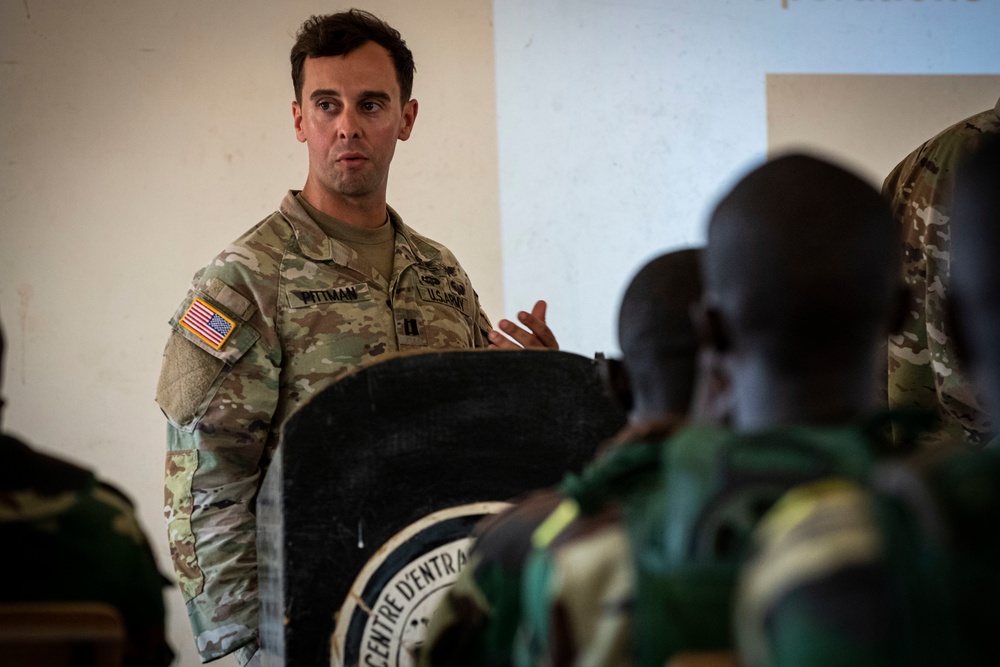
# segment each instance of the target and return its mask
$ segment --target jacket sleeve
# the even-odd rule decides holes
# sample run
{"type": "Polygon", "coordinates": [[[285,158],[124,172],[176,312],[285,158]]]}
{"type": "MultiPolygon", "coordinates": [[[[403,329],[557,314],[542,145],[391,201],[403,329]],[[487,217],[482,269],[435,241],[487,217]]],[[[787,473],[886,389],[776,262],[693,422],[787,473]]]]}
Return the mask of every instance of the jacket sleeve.
{"type": "Polygon", "coordinates": [[[172,559],[194,633],[197,649],[203,661],[210,661],[242,648],[241,655],[251,655],[257,643],[258,617],[255,504],[273,415],[277,406],[281,353],[273,331],[273,318],[264,312],[259,288],[235,282],[229,274],[209,271],[196,277],[195,285],[171,321],[173,329],[165,350],[156,400],[168,419],[166,470],[165,509],[172,559]]]}
{"type": "Polygon", "coordinates": [[[487,315],[479,302],[478,294],[476,294],[476,300],[477,312],[474,335],[474,347],[479,348],[483,348],[488,347],[489,343],[488,336],[493,327],[487,315]]]}

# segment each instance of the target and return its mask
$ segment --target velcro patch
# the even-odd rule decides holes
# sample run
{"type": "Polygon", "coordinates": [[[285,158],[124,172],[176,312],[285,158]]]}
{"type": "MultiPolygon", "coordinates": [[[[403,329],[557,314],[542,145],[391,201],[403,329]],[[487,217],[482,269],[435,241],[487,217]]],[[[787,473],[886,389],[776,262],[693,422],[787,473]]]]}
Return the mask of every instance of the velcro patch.
{"type": "Polygon", "coordinates": [[[437,288],[432,288],[418,287],[418,292],[422,301],[439,303],[448,305],[464,312],[466,311],[466,298],[437,288]]]}
{"type": "Polygon", "coordinates": [[[195,298],[179,322],[184,327],[200,338],[213,348],[219,350],[236,328],[236,323],[224,315],[218,310],[199,298],[195,298]]]}
{"type": "Polygon", "coordinates": [[[303,290],[294,289],[289,291],[289,302],[291,307],[296,308],[338,302],[349,302],[368,301],[372,299],[369,287],[365,282],[353,285],[323,289],[303,290]]]}

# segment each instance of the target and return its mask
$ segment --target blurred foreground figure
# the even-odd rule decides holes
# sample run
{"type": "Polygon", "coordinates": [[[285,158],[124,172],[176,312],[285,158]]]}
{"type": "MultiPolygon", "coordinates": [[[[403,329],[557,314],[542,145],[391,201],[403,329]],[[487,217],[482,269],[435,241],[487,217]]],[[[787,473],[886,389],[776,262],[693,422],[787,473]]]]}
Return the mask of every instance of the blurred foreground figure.
{"type": "MultiPolygon", "coordinates": [[[[535,533],[535,546],[524,571],[524,612],[517,653],[519,665],[637,665],[661,667],[681,652],[731,651],[735,646],[731,619],[738,574],[758,522],[789,489],[802,488],[824,496],[828,488],[864,510],[859,518],[823,544],[823,560],[861,572],[861,588],[833,586],[834,597],[801,586],[809,567],[777,567],[769,578],[757,582],[737,621],[748,624],[748,652],[770,656],[787,632],[796,639],[786,664],[809,665],[840,655],[841,664],[905,664],[916,649],[897,640],[905,630],[911,580],[899,581],[885,566],[888,556],[866,489],[877,459],[889,448],[870,388],[879,346],[900,318],[907,295],[898,282],[898,230],[882,197],[856,176],[821,160],[796,155],[775,159],[747,175],[725,196],[712,215],[703,262],[704,294],[698,320],[702,340],[713,350],[729,381],[731,428],[694,424],[646,450],[643,457],[610,456],[587,472],[568,493],[583,517],[618,512],[625,519],[617,534],[596,531],[565,547],[559,544],[580,520],[565,521],[557,511],[535,533]],[[807,634],[799,635],[789,623],[800,618],[792,591],[820,601],[807,634]],[[615,557],[596,558],[586,541],[613,540],[606,550],[615,557]],[[617,587],[633,591],[627,598],[592,594],[617,587]],[[616,625],[603,620],[625,618],[616,625]]],[[[797,517],[782,514],[786,525],[797,517]]]]}
{"type": "Polygon", "coordinates": [[[995,107],[959,122],[923,144],[906,157],[886,178],[883,189],[891,199],[893,210],[903,226],[903,276],[911,292],[911,299],[901,331],[888,340],[888,403],[890,408],[913,407],[934,411],[940,415],[940,429],[924,438],[928,444],[963,441],[980,446],[988,434],[995,430],[992,419],[986,414],[967,375],[958,365],[953,337],[944,315],[949,273],[955,267],[951,250],[952,226],[957,218],[954,202],[955,175],[958,164],[989,138],[1000,135],[1000,104],[995,107]]]}
{"type": "MultiPolygon", "coordinates": [[[[619,316],[619,343],[624,356],[621,362],[609,361],[609,379],[617,397],[629,413],[629,424],[603,447],[604,452],[620,450],[625,457],[643,457],[648,447],[655,447],[685,422],[691,402],[696,371],[696,339],[688,312],[702,294],[697,250],[690,249],[664,254],[645,265],[632,280],[624,295],[619,316]]],[[[563,494],[550,488],[527,496],[509,510],[490,519],[477,529],[478,538],[467,566],[433,618],[422,654],[422,664],[438,667],[481,666],[499,667],[512,664],[512,650],[522,611],[521,578],[523,563],[532,547],[532,533],[564,500],[563,494]]],[[[612,583],[594,580],[589,587],[572,593],[603,597],[613,606],[608,617],[583,619],[567,633],[588,636],[595,631],[622,637],[627,619],[622,613],[631,595],[630,581],[623,578],[612,583]]],[[[613,507],[610,512],[578,521],[574,535],[584,540],[584,548],[594,567],[619,556],[623,538],[621,517],[613,507]],[[584,538],[594,530],[604,536],[595,542],[584,538]]],[[[639,484],[642,479],[627,479],[622,485],[639,484]]],[[[563,542],[572,538],[564,531],[563,542]]]]}
{"type": "MultiPolygon", "coordinates": [[[[163,636],[165,616],[162,589],[169,582],[158,572],[150,547],[136,520],[131,503],[119,490],[96,479],[92,472],[34,450],[7,433],[0,433],[0,540],[3,544],[0,566],[5,575],[0,588],[0,602],[98,602],[111,604],[121,615],[126,627],[125,666],[160,666],[169,664],[173,655],[163,636]]],[[[3,337],[0,331],[0,380],[3,368],[3,337]]]]}
{"type": "MultiPolygon", "coordinates": [[[[954,615],[961,633],[963,653],[957,653],[953,664],[993,665],[1000,655],[1000,639],[997,635],[995,619],[1000,615],[1000,507],[1000,439],[994,426],[993,437],[983,450],[971,451],[958,445],[952,453],[943,453],[925,475],[938,500],[947,544],[954,560],[949,571],[954,574],[954,615]]],[[[953,228],[953,258],[948,305],[958,351],[980,395],[983,409],[990,415],[1000,414],[1000,283],[1000,159],[1000,133],[985,141],[960,168],[956,179],[953,228]]]]}
{"type": "MultiPolygon", "coordinates": [[[[749,666],[810,664],[891,665],[994,665],[1000,652],[994,624],[1000,604],[1000,453],[993,442],[984,449],[969,449],[970,430],[947,430],[935,432],[935,446],[881,466],[872,477],[869,494],[860,495],[829,481],[825,487],[801,487],[789,493],[763,521],[756,540],[757,551],[745,573],[737,615],[745,661],[749,666]],[[889,585],[891,603],[884,611],[898,621],[892,638],[908,651],[862,652],[879,638],[869,630],[858,635],[867,641],[843,641],[843,629],[830,609],[855,610],[873,606],[872,584],[889,585]],[[883,574],[860,567],[865,551],[882,551],[883,574]],[[899,608],[907,610],[905,619],[898,617],[899,608]],[[825,647],[825,657],[812,647],[825,647]]],[[[996,260],[1000,247],[1000,135],[982,136],[948,169],[951,222],[945,237],[951,262],[947,301],[936,301],[936,322],[947,323],[950,369],[966,371],[960,387],[971,397],[978,388],[976,429],[985,429],[989,422],[981,417],[1000,409],[1000,356],[995,345],[1000,336],[1000,276],[996,260]]],[[[974,442],[985,442],[989,431],[977,430],[974,442]]],[[[967,427],[973,422],[952,419],[951,424],[967,427]]],[[[963,131],[975,131],[971,122],[963,131]]]]}

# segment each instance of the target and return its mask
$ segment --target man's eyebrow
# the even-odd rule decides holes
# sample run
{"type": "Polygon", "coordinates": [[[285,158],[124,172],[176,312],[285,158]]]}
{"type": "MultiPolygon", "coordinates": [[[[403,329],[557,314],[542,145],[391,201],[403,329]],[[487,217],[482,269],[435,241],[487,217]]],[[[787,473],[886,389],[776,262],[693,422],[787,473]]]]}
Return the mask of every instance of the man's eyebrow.
{"type": "Polygon", "coordinates": [[[391,101],[391,95],[384,91],[372,90],[370,91],[363,91],[360,96],[363,99],[378,99],[386,101],[391,101]]]}
{"type": "MultiPolygon", "coordinates": [[[[361,92],[359,96],[362,99],[376,99],[390,102],[392,98],[390,94],[384,91],[376,90],[367,90],[361,92]]],[[[342,98],[340,92],[334,89],[317,89],[310,94],[309,99],[314,100],[323,97],[327,97],[342,98]]]]}
{"type": "Polygon", "coordinates": [[[310,99],[315,99],[321,97],[340,97],[340,93],[333,89],[317,89],[310,94],[310,99]]]}

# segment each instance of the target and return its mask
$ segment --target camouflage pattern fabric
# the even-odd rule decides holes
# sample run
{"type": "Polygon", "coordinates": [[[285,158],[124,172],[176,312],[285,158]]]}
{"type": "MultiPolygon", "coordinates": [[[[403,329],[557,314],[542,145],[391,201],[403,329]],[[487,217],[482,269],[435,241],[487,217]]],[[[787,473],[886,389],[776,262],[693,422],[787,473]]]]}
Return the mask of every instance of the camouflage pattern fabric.
{"type": "Polygon", "coordinates": [[[411,231],[390,208],[390,220],[396,231],[393,274],[388,282],[351,248],[325,235],[296,201],[294,191],[287,194],[278,210],[245,234],[194,276],[192,288],[170,322],[173,329],[164,354],[156,400],[168,419],[165,506],[172,557],[202,660],[211,660],[240,649],[238,659],[245,663],[256,649],[258,621],[254,500],[278,441],[280,426],[297,406],[352,369],[391,353],[427,349],[482,348],[491,327],[466,274],[448,249],[411,231]]]}
{"type": "Polygon", "coordinates": [[[791,665],[885,665],[894,664],[888,624],[892,610],[889,590],[885,586],[885,547],[870,496],[863,488],[846,480],[830,479],[797,488],[784,497],[760,523],[755,538],[756,553],[750,558],[742,572],[734,615],[741,658],[748,667],[791,665]]]}
{"type": "Polygon", "coordinates": [[[756,523],[772,502],[804,478],[818,478],[838,471],[852,479],[864,479],[874,457],[866,431],[854,425],[835,428],[793,428],[758,434],[739,434],[714,426],[691,426],[655,446],[660,455],[622,467],[596,484],[605,488],[603,507],[587,489],[571,494],[581,501],[579,518],[558,519],[559,509],[535,533],[537,547],[529,557],[523,575],[523,615],[514,650],[518,667],[561,665],[662,665],[678,652],[731,650],[734,646],[731,628],[731,607],[738,568],[756,523]]]}
{"type": "Polygon", "coordinates": [[[127,630],[125,665],[168,665],[174,656],[164,638],[165,615],[162,590],[168,582],[158,571],[148,542],[135,518],[131,504],[119,491],[96,480],[91,472],[34,451],[15,439],[0,435],[0,538],[5,546],[0,562],[6,575],[0,587],[0,602],[105,602],[119,609],[127,630]]]}
{"type": "MultiPolygon", "coordinates": [[[[528,494],[506,511],[483,520],[475,531],[476,541],[470,555],[469,565],[463,569],[455,585],[441,602],[432,619],[421,655],[421,664],[425,667],[454,667],[469,665],[489,667],[505,667],[513,664],[513,648],[522,613],[522,574],[532,547],[533,534],[566,499],[555,489],[545,489],[528,494]]],[[[601,453],[609,453],[637,442],[650,441],[658,442],[679,425],[676,420],[628,425],[601,446],[601,453]]],[[[604,516],[597,519],[576,522],[573,527],[584,533],[603,525],[604,516]]],[[[576,532],[562,529],[560,539],[568,538],[576,532]]]]}
{"type": "MultiPolygon", "coordinates": [[[[626,666],[635,662],[632,616],[635,601],[633,557],[620,506],[613,505],[595,514],[576,517],[548,543],[542,530],[537,541],[539,549],[528,559],[523,577],[524,621],[515,646],[516,665],[589,665],[626,666]],[[544,591],[543,597],[535,597],[539,591],[544,591]]],[[[563,513],[570,516],[578,510],[571,501],[567,501],[563,513]]]]}
{"type": "Polygon", "coordinates": [[[505,511],[483,520],[474,532],[475,540],[468,563],[433,615],[420,656],[420,664],[424,667],[463,667],[470,665],[485,667],[506,667],[512,664],[511,650],[521,611],[521,572],[531,547],[531,535],[563,499],[553,488],[530,494],[505,511]]]}
{"type": "Polygon", "coordinates": [[[995,664],[996,655],[993,624],[984,615],[985,608],[995,607],[999,569],[995,524],[1000,506],[998,493],[969,492],[980,480],[996,480],[999,460],[978,469],[972,477],[968,466],[952,464],[990,456],[982,452],[970,451],[964,443],[945,456],[941,449],[921,452],[908,460],[884,462],[876,470],[868,488],[839,478],[793,488],[760,523],[754,539],[754,551],[741,575],[735,617],[741,657],[748,667],[807,665],[974,665],[995,664]],[[971,523],[990,547],[980,553],[968,549],[962,523],[971,523]],[[976,656],[976,637],[984,650],[976,656]]]}
{"type": "Polygon", "coordinates": [[[986,666],[996,664],[999,651],[995,620],[1000,612],[1000,532],[997,528],[1000,523],[1000,451],[992,442],[981,450],[972,450],[959,444],[943,450],[921,472],[939,515],[939,520],[947,534],[946,538],[948,562],[945,571],[949,576],[953,607],[948,609],[947,617],[954,620],[960,642],[960,651],[954,651],[949,661],[953,664],[986,666]]]}
{"type": "Polygon", "coordinates": [[[919,147],[902,161],[886,178],[883,188],[904,228],[903,276],[912,293],[910,306],[901,333],[890,338],[888,345],[888,408],[914,407],[939,412],[942,427],[926,439],[929,446],[963,440],[975,445],[983,444],[995,428],[988,416],[984,415],[969,378],[958,367],[944,312],[950,261],[950,222],[954,175],[957,165],[980,144],[984,137],[1000,132],[1000,100],[996,107],[955,124],[919,147]]]}

